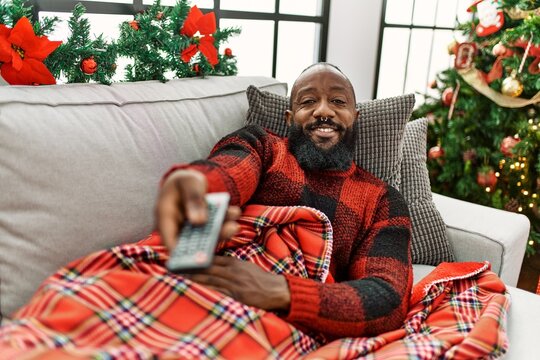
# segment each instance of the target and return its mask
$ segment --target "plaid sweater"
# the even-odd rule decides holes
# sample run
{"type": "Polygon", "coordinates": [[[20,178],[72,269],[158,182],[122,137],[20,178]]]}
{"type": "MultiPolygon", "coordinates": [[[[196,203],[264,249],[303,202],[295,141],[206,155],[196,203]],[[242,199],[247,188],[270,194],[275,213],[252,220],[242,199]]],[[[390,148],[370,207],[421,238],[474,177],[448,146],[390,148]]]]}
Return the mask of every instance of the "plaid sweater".
{"type": "Polygon", "coordinates": [[[286,275],[291,295],[290,311],[283,318],[304,331],[321,333],[330,338],[374,335],[399,328],[406,316],[412,284],[412,270],[410,250],[411,226],[408,208],[400,193],[355,164],[345,171],[330,170],[313,172],[304,171],[289,151],[287,141],[267,132],[259,126],[252,125],[241,129],[217,142],[208,159],[171,167],[165,176],[180,168],[190,168],[198,170],[206,175],[210,192],[227,191],[231,194],[231,204],[242,205],[251,203],[274,206],[309,206],[324,212],[333,225],[333,246],[330,268],[331,279],[325,283],[286,275]]]}

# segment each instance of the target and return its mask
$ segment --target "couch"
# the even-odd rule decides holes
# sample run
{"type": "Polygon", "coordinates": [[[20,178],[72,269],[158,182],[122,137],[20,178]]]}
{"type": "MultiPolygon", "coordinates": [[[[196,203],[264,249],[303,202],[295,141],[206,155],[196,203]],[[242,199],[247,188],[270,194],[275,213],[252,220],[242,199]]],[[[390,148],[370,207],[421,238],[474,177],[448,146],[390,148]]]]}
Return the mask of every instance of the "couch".
{"type": "MultiPolygon", "coordinates": [[[[90,252],[143,238],[153,229],[153,208],[161,175],[173,164],[205,157],[218,139],[243,125],[248,107],[245,91],[251,85],[282,95],[287,93],[287,86],[272,78],[251,76],[247,77],[214,77],[172,80],[166,83],[154,81],[134,83],[119,83],[108,86],[93,84],[79,84],[35,87],[15,86],[0,86],[0,179],[2,194],[0,200],[0,314],[5,322],[9,315],[28,300],[44,278],[66,263],[90,252]]],[[[532,345],[540,332],[540,296],[516,288],[530,225],[525,216],[433,194],[433,200],[446,225],[446,232],[457,261],[487,261],[507,285],[512,302],[508,317],[509,350],[506,359],[530,359],[539,354],[532,345]]],[[[431,271],[434,266],[414,264],[415,283],[431,271]]]]}

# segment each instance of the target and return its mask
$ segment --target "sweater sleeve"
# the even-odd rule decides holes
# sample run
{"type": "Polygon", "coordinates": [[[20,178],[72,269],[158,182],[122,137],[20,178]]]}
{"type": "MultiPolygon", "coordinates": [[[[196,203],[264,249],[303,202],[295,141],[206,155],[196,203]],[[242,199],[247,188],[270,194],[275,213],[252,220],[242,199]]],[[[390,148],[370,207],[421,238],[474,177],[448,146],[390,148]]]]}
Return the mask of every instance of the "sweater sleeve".
{"type": "Polygon", "coordinates": [[[358,239],[349,267],[348,274],[349,280],[338,283],[321,284],[313,280],[286,275],[291,295],[290,308],[285,320],[304,330],[321,333],[329,338],[372,336],[399,328],[404,320],[408,309],[410,292],[412,287],[412,270],[410,249],[411,225],[408,208],[405,201],[399,192],[388,186],[377,205],[370,228],[362,232],[363,238],[358,239]]]}
{"type": "Polygon", "coordinates": [[[200,160],[187,164],[177,164],[171,167],[162,178],[162,183],[173,172],[180,169],[189,169],[198,170],[206,176],[208,184],[208,192],[215,192],[228,191],[231,196],[230,205],[243,205],[249,200],[257,188],[262,171],[263,164],[271,157],[272,152],[267,140],[268,134],[259,126],[250,125],[243,128],[221,139],[214,147],[207,160],[200,160]]]}

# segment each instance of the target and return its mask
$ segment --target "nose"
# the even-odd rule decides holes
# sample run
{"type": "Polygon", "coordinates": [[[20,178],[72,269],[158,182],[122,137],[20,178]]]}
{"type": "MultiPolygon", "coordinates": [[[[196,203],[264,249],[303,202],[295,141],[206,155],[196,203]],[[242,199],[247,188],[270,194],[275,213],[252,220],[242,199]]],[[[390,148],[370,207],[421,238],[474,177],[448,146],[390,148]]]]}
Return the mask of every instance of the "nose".
{"type": "Polygon", "coordinates": [[[324,99],[323,98],[318,104],[314,111],[313,116],[316,118],[332,118],[335,116],[335,112],[332,108],[331,104],[328,100],[324,99]]]}

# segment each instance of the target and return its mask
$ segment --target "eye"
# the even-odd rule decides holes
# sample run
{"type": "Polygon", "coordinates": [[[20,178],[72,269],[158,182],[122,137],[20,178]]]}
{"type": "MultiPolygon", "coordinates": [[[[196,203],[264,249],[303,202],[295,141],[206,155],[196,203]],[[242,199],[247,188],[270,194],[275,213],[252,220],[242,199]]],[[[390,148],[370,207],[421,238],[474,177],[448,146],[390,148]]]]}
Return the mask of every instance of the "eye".
{"type": "Polygon", "coordinates": [[[332,102],[339,105],[345,105],[346,103],[347,102],[341,99],[333,99],[332,102]]]}
{"type": "Polygon", "coordinates": [[[315,100],[313,99],[305,99],[301,100],[300,104],[303,105],[307,105],[315,103],[315,100]]]}

